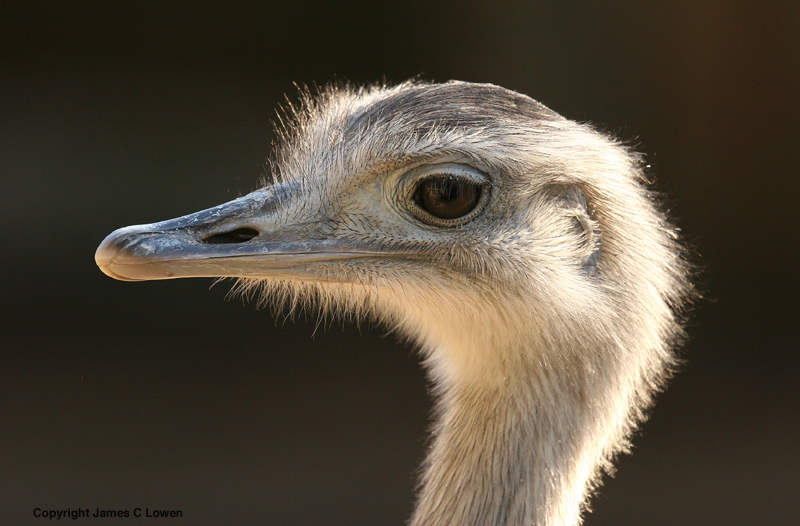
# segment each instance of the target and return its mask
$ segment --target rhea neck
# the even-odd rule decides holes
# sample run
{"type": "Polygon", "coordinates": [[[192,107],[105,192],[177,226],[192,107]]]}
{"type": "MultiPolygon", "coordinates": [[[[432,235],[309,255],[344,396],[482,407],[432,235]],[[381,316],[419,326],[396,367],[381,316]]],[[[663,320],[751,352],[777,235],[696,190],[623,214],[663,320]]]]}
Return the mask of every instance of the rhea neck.
{"type": "MultiPolygon", "coordinates": [[[[587,490],[587,483],[602,461],[602,455],[594,451],[588,428],[592,427],[584,405],[588,386],[576,385],[580,376],[564,370],[563,362],[556,367],[547,357],[554,355],[533,342],[517,341],[518,348],[483,348],[470,350],[486,358],[484,374],[471,375],[465,370],[451,374],[441,374],[449,349],[435,349],[428,364],[438,398],[432,445],[425,463],[418,503],[411,522],[411,526],[572,526],[580,523],[581,504],[587,490]]],[[[463,347],[455,357],[451,352],[450,360],[465,359],[463,347]]]]}

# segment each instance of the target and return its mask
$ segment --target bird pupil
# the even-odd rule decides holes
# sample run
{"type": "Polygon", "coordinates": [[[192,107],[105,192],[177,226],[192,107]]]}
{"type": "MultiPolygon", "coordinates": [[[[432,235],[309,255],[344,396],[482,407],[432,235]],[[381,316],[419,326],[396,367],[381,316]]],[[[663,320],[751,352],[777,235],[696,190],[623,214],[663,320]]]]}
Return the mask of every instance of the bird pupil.
{"type": "Polygon", "coordinates": [[[461,217],[470,212],[478,203],[481,193],[481,186],[468,179],[447,175],[427,177],[420,185],[415,194],[414,199],[417,205],[434,216],[441,219],[453,219],[461,217]]]}

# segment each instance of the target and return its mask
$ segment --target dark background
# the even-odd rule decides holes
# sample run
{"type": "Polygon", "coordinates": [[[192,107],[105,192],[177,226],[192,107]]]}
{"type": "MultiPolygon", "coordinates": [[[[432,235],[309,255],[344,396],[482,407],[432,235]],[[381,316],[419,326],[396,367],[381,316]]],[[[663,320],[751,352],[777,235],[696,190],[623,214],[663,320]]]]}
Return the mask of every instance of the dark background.
{"type": "Polygon", "coordinates": [[[645,150],[685,235],[696,245],[707,298],[695,311],[684,369],[661,397],[634,446],[593,502],[587,525],[669,524],[798,525],[797,499],[800,492],[800,332],[798,328],[798,166],[795,156],[800,138],[800,2],[645,2],[634,0],[575,7],[566,3],[357,3],[230,4],[213,9],[197,4],[127,8],[85,3],[3,8],[0,17],[0,203],[3,289],[0,306],[0,524],[34,524],[33,508],[180,508],[186,514],[180,524],[402,524],[411,512],[416,467],[423,455],[429,405],[423,375],[413,351],[379,328],[334,325],[314,333],[314,320],[284,323],[238,300],[224,301],[229,285],[197,280],[129,284],[108,279],[94,266],[93,251],[106,234],[121,226],[169,218],[213,205],[253,190],[269,152],[275,108],[302,83],[400,81],[414,76],[437,81],[456,79],[495,83],[533,96],[569,118],[596,123],[645,150]]]}

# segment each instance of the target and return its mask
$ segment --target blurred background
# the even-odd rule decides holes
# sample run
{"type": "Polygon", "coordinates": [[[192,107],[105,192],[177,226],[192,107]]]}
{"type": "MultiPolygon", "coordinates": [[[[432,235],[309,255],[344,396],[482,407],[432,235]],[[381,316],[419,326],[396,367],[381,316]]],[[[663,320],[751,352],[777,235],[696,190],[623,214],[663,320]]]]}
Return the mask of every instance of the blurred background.
{"type": "Polygon", "coordinates": [[[566,2],[243,3],[118,6],[104,3],[4,4],[0,16],[0,218],[4,284],[0,304],[0,524],[34,524],[33,508],[176,508],[184,510],[183,524],[402,525],[411,512],[416,469],[423,456],[429,408],[425,379],[414,352],[378,327],[335,326],[315,331],[315,320],[286,322],[239,300],[224,300],[229,286],[201,279],[132,284],[110,280],[95,267],[94,250],[103,237],[118,227],[174,217],[232,199],[255,188],[269,155],[275,109],[302,84],[455,79],[494,83],[528,94],[570,118],[594,123],[644,150],[677,221],[696,249],[707,298],[697,306],[683,370],[659,398],[651,417],[596,498],[586,525],[668,524],[797,525],[800,488],[800,298],[797,147],[800,140],[800,3],[788,0],[765,3],[714,1],[643,2],[630,0],[576,6],[566,2]]]}

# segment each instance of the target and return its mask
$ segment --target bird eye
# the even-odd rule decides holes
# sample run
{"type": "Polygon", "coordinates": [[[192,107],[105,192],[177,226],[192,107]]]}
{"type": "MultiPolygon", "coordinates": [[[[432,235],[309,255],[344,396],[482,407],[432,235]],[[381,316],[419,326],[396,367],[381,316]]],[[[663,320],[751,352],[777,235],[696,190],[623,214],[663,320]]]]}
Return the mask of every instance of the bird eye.
{"type": "Polygon", "coordinates": [[[438,174],[426,178],[420,183],[415,192],[413,199],[417,206],[437,218],[446,220],[455,219],[465,216],[475,208],[480,201],[482,190],[481,185],[468,178],[445,174],[438,174]]]}

